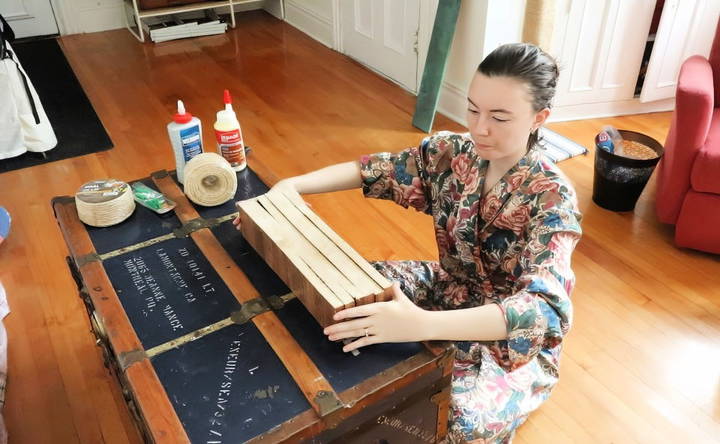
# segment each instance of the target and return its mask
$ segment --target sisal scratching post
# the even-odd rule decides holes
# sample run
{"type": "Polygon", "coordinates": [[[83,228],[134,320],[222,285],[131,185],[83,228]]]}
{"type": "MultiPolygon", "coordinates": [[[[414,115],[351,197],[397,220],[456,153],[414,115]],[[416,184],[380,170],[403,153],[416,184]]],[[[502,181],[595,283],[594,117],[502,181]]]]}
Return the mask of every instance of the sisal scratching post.
{"type": "Polygon", "coordinates": [[[554,21],[556,9],[556,0],[527,0],[523,29],[523,42],[534,44],[549,53],[552,45],[554,21]]]}

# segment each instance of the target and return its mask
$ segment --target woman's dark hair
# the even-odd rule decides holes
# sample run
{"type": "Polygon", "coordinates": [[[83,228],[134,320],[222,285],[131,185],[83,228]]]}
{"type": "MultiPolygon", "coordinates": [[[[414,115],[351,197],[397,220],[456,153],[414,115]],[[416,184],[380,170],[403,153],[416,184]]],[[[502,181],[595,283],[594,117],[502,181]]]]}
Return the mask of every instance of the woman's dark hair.
{"type": "MultiPolygon", "coordinates": [[[[545,108],[550,108],[555,91],[559,74],[559,70],[556,61],[549,55],[535,45],[524,43],[514,43],[500,46],[490,53],[478,66],[478,71],[488,77],[503,76],[514,78],[527,85],[532,99],[533,110],[537,112],[545,108]]],[[[530,133],[527,146],[528,150],[538,143],[539,139],[537,130],[530,133]]]]}

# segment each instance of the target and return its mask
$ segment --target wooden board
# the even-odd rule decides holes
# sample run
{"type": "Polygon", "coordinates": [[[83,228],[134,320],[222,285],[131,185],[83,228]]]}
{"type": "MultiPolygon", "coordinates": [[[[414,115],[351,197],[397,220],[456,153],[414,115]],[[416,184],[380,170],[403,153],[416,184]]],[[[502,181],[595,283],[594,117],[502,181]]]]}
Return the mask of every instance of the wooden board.
{"type": "Polygon", "coordinates": [[[305,238],[301,232],[297,230],[281,211],[264,195],[257,198],[260,207],[267,212],[272,219],[272,229],[281,233],[284,238],[288,240],[281,248],[288,250],[294,257],[303,262],[311,274],[317,276],[329,288],[333,295],[329,299],[338,300],[345,308],[354,306],[354,294],[356,290],[321,253],[317,249],[314,245],[305,238]]]}
{"type": "Polygon", "coordinates": [[[288,286],[295,292],[306,307],[323,327],[333,323],[332,315],[343,308],[386,300],[390,297],[391,284],[313,212],[298,195],[287,190],[272,190],[264,195],[238,203],[243,235],[288,286]]]}
{"type": "Polygon", "coordinates": [[[312,211],[297,193],[284,193],[293,204],[330,239],[371,278],[383,292],[377,296],[381,298],[386,294],[391,286],[391,282],[378,271],[365,259],[318,216],[312,211]]]}
{"type": "Polygon", "coordinates": [[[368,278],[367,274],[338,247],[335,243],[320,230],[288,199],[284,193],[270,190],[265,196],[283,213],[294,227],[316,248],[322,253],[347,280],[351,282],[354,288],[353,298],[357,299],[365,297],[370,294],[378,293],[383,290],[368,278]]]}
{"type": "Polygon", "coordinates": [[[427,54],[427,58],[419,91],[412,123],[416,127],[426,132],[430,132],[435,117],[435,113],[439,99],[441,87],[445,73],[445,69],[449,58],[450,49],[459,16],[461,0],[440,1],[435,16],[435,20],[427,54]]]}
{"type": "Polygon", "coordinates": [[[275,224],[254,199],[239,203],[242,232],[243,236],[253,247],[256,251],[260,252],[267,263],[303,303],[321,325],[329,325],[332,321],[332,316],[338,311],[344,308],[344,304],[337,300],[327,286],[308,268],[306,264],[293,253],[293,249],[286,245],[288,241],[280,232],[271,229],[275,224]],[[315,293],[319,293],[327,304],[314,306],[313,303],[319,299],[315,293]]]}

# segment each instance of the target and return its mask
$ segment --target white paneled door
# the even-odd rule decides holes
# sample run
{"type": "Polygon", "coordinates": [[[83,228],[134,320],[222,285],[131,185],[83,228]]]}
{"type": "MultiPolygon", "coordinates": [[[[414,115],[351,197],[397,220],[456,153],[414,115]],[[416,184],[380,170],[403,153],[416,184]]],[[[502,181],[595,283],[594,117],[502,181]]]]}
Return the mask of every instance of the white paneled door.
{"type": "Polygon", "coordinates": [[[667,0],[664,5],[644,84],[641,93],[640,100],[644,102],[668,98],[675,96],[676,82],[680,67],[688,57],[697,54],[708,57],[720,11],[720,0],[667,0]]]}
{"type": "Polygon", "coordinates": [[[560,0],[561,13],[559,27],[565,31],[560,40],[560,47],[557,55],[561,66],[561,73],[555,101],[555,106],[562,106],[616,101],[632,99],[638,76],[656,0],[560,0]]]}
{"type": "Polygon", "coordinates": [[[420,0],[339,0],[341,24],[342,52],[397,82],[412,92],[416,92],[418,61],[417,39],[419,24],[420,0]]]}
{"type": "Polygon", "coordinates": [[[50,0],[0,0],[0,12],[12,28],[17,38],[46,35],[57,34],[58,29],[50,0]]]}

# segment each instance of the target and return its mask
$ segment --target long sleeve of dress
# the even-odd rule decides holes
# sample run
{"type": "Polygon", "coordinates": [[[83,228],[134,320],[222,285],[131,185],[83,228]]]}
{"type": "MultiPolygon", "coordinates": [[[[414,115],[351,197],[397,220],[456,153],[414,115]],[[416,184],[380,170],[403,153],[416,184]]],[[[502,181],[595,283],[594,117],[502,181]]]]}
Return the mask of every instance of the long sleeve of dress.
{"type": "Polygon", "coordinates": [[[406,208],[412,207],[419,211],[428,213],[430,205],[430,188],[428,181],[426,168],[429,148],[432,144],[432,136],[424,139],[418,147],[411,147],[397,153],[384,152],[362,156],[360,161],[362,180],[362,187],[365,197],[372,198],[391,200],[406,208]]]}
{"type": "Polygon", "coordinates": [[[557,191],[546,192],[538,202],[539,210],[528,225],[528,241],[519,259],[523,272],[515,283],[515,292],[500,303],[507,324],[509,357],[512,369],[520,367],[533,359],[541,349],[551,349],[558,346],[569,329],[572,321],[572,309],[570,294],[575,282],[575,277],[570,265],[572,252],[581,235],[579,222],[581,217],[577,211],[574,197],[557,191]]]}

